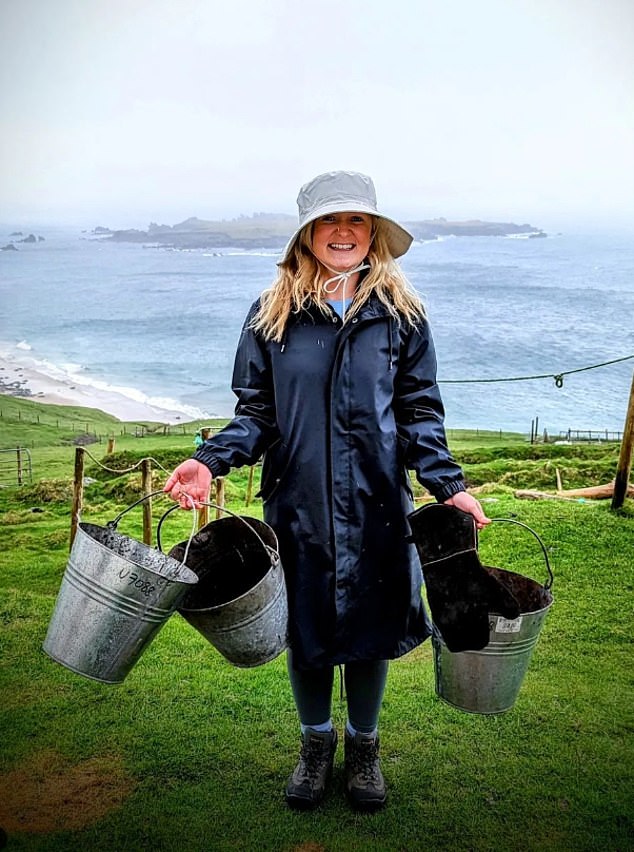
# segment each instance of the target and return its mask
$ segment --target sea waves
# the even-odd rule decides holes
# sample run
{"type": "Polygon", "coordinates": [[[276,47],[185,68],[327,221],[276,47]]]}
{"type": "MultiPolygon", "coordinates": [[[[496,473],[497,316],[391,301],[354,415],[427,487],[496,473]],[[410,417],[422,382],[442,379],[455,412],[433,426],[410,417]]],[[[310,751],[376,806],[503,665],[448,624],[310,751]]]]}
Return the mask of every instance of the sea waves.
{"type": "Polygon", "coordinates": [[[113,384],[91,375],[89,369],[78,363],[54,363],[47,359],[32,356],[33,346],[23,340],[15,344],[0,341],[0,386],[5,392],[34,399],[76,403],[83,406],[97,407],[124,420],[159,420],[163,422],[188,421],[213,417],[213,413],[185,403],[169,396],[150,395],[135,387],[113,384]]]}

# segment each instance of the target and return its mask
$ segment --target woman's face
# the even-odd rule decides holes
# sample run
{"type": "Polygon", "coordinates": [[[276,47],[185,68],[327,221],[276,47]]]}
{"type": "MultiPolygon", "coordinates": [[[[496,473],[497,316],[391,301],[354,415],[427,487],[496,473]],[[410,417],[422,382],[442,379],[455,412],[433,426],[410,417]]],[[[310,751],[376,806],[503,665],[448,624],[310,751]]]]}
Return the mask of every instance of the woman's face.
{"type": "Polygon", "coordinates": [[[351,212],[343,212],[326,215],[316,220],[313,226],[312,249],[314,256],[327,267],[339,272],[353,268],[363,262],[368,253],[372,239],[372,217],[367,214],[351,212]]]}

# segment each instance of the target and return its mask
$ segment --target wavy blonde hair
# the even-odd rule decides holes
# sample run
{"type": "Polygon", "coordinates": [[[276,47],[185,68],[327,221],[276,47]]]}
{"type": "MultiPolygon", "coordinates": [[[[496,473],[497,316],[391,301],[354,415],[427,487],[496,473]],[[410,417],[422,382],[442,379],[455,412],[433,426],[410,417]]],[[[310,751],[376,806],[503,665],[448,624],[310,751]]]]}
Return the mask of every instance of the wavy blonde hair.
{"type": "MultiPolygon", "coordinates": [[[[279,265],[278,275],[272,286],[262,293],[259,309],[252,320],[252,327],[268,340],[281,341],[290,316],[299,312],[312,301],[325,315],[328,311],[322,280],[322,268],[312,252],[313,222],[303,228],[295,242],[288,260],[279,265]]],[[[349,321],[374,292],[397,322],[406,321],[412,324],[425,317],[424,307],[418,295],[390,253],[380,218],[373,218],[373,236],[367,258],[371,268],[362,280],[350,306],[345,312],[345,322],[349,321]]]]}

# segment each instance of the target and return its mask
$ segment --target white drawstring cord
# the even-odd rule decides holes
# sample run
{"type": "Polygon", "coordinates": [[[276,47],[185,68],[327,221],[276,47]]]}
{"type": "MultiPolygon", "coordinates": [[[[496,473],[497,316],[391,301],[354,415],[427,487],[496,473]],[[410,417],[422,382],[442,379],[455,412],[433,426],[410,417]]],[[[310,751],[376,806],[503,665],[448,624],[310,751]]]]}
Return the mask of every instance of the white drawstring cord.
{"type": "MultiPolygon", "coordinates": [[[[366,263],[361,263],[356,267],[348,271],[340,272],[325,281],[323,285],[324,291],[330,295],[337,291],[340,285],[347,283],[351,276],[365,269],[369,269],[370,265],[366,263]],[[334,287],[329,289],[329,285],[334,282],[336,282],[334,287]]],[[[330,271],[335,272],[335,270],[329,267],[321,262],[330,271]]]]}
{"type": "MultiPolygon", "coordinates": [[[[338,273],[324,282],[323,287],[324,292],[330,295],[334,294],[343,284],[345,293],[345,285],[354,274],[366,269],[370,269],[370,265],[366,263],[362,263],[350,270],[338,273]],[[334,283],[334,287],[328,287],[334,283]]],[[[342,321],[345,321],[346,303],[345,294],[342,300],[342,321]]],[[[332,272],[336,271],[321,261],[324,266],[332,272]]]]}

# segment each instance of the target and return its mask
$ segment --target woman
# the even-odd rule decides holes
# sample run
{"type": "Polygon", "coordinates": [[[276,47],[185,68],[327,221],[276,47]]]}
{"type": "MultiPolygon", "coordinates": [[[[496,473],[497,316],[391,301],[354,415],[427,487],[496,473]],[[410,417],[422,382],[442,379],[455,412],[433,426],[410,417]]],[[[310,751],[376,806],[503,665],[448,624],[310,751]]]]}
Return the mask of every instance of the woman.
{"type": "Polygon", "coordinates": [[[331,698],[335,665],[343,664],[348,710],[345,738],[346,789],[353,806],[369,811],[385,804],[386,786],[380,769],[377,724],[390,660],[403,655],[425,640],[431,632],[421,598],[421,569],[408,536],[407,514],[413,509],[407,467],[437,499],[472,514],[479,529],[488,522],[478,502],[465,492],[463,474],[447,449],[433,344],[422,304],[394,261],[408,250],[413,236],[378,210],[372,179],[355,172],[328,172],[303,185],[298,197],[299,226],[286,247],[274,285],[251,307],[238,344],[232,385],[238,399],[234,419],[173,472],[164,489],[184,507],[206,499],[212,478],[264,457],[261,492],[265,519],[278,536],[289,598],[288,670],[302,730],[301,756],[285,790],[290,807],[311,809],[322,800],[332,769],[338,735],[331,722],[331,698]]]}

